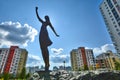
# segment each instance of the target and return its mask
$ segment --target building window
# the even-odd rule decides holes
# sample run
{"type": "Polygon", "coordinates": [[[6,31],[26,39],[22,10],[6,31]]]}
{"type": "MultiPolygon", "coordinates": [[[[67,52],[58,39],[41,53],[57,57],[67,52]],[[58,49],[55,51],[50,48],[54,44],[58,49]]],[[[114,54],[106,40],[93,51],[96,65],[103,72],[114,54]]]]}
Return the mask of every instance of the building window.
{"type": "Polygon", "coordinates": [[[106,2],[103,3],[106,4],[106,2]]]}
{"type": "Polygon", "coordinates": [[[112,15],[110,15],[110,18],[112,18],[112,15]]]}
{"type": "Polygon", "coordinates": [[[111,58],[113,59],[113,62],[115,62],[115,58],[111,58]]]}
{"type": "Polygon", "coordinates": [[[112,5],[111,0],[107,0],[107,2],[110,8],[112,9],[113,7],[113,3],[112,5]]]}
{"type": "Polygon", "coordinates": [[[120,19],[118,14],[116,10],[115,9],[114,7],[112,11],[112,12],[117,21],[119,21],[120,19]]]}
{"type": "Polygon", "coordinates": [[[120,22],[118,24],[120,27],[120,22]]]}
{"type": "Polygon", "coordinates": [[[105,8],[108,9],[108,7],[105,8]]]}
{"type": "Polygon", "coordinates": [[[120,13],[120,6],[118,5],[116,6],[119,13],[120,13]]]}
{"type": "Polygon", "coordinates": [[[113,21],[115,19],[112,18],[111,20],[113,21]]]}
{"type": "Polygon", "coordinates": [[[115,22],[112,23],[115,24],[115,22]]]}
{"type": "Polygon", "coordinates": [[[114,4],[116,4],[118,2],[115,0],[113,0],[114,4]]]}
{"type": "Polygon", "coordinates": [[[109,11],[109,16],[111,14],[109,11]]]}
{"type": "Polygon", "coordinates": [[[12,72],[12,70],[9,71],[12,72]]]}
{"type": "Polygon", "coordinates": [[[114,27],[117,28],[116,24],[114,27]]]}
{"type": "Polygon", "coordinates": [[[119,31],[119,29],[116,29],[116,31],[119,31]]]}
{"type": "Polygon", "coordinates": [[[120,32],[118,34],[120,37],[120,32]]]}

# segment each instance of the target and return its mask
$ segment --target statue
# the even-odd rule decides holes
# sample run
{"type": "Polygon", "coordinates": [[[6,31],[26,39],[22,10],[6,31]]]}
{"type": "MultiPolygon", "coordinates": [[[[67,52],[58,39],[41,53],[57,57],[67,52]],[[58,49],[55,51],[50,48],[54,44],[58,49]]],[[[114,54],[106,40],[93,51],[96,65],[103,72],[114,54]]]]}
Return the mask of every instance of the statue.
{"type": "Polygon", "coordinates": [[[47,26],[49,26],[58,38],[59,36],[54,29],[54,28],[51,23],[49,18],[50,17],[46,15],[45,17],[45,21],[44,21],[39,17],[38,12],[38,7],[36,7],[36,14],[38,19],[42,24],[41,29],[39,35],[39,41],[42,54],[45,65],[45,71],[48,71],[50,66],[49,61],[49,56],[48,45],[49,47],[52,43],[52,42],[49,37],[47,29],[47,26]]]}

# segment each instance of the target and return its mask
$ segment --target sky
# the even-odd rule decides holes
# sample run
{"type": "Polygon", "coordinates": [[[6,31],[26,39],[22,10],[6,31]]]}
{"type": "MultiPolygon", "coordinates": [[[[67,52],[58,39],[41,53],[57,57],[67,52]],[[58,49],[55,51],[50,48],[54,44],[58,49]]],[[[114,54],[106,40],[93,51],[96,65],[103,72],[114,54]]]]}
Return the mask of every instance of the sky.
{"type": "Polygon", "coordinates": [[[44,65],[44,63],[42,58],[41,51],[39,45],[39,32],[41,27],[41,23],[38,20],[36,16],[35,9],[36,5],[38,8],[38,12],[40,17],[45,21],[44,16],[47,15],[50,17],[50,20],[57,33],[61,36],[60,37],[56,37],[54,33],[52,31],[48,25],[47,29],[49,33],[49,36],[53,43],[49,48],[50,58],[50,65],[51,65],[50,69],[52,69],[54,65],[55,66],[63,66],[63,61],[66,61],[66,66],[71,66],[70,57],[70,53],[72,49],[76,49],[79,47],[84,47],[87,49],[93,49],[94,55],[96,56],[108,50],[113,50],[111,51],[115,52],[115,50],[109,35],[106,28],[103,18],[100,12],[99,7],[102,1],[103,0],[0,0],[0,48],[7,48],[11,46],[12,45],[16,45],[20,47],[21,48],[25,48],[28,52],[27,66],[40,66],[44,65]]]}

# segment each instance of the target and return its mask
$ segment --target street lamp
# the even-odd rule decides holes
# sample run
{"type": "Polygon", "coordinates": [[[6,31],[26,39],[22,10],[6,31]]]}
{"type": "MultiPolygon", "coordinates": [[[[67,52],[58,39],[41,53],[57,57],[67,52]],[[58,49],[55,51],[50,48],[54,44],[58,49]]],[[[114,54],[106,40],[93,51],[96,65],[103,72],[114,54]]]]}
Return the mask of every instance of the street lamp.
{"type": "Polygon", "coordinates": [[[65,69],[65,61],[63,61],[64,67],[64,71],[65,69]]]}

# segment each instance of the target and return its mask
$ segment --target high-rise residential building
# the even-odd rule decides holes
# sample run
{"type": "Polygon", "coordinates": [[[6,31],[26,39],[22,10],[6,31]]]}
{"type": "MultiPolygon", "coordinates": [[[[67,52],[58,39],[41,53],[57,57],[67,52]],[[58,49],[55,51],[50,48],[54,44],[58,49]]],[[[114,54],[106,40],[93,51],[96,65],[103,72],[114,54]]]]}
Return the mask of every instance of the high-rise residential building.
{"type": "Polygon", "coordinates": [[[120,63],[120,59],[119,58],[116,54],[112,53],[112,51],[107,51],[107,52],[100,54],[97,56],[96,57],[96,64],[98,65],[97,68],[105,68],[109,69],[114,70],[116,65],[116,62],[120,63]]]}
{"type": "Polygon", "coordinates": [[[107,29],[110,35],[112,41],[118,54],[120,55],[120,0],[103,0],[103,1],[100,6],[100,10],[104,19],[107,29]]]}
{"type": "Polygon", "coordinates": [[[73,49],[70,53],[71,62],[72,70],[77,71],[78,70],[77,61],[78,63],[76,56],[77,58],[77,49],[73,49]]]}
{"type": "MultiPolygon", "coordinates": [[[[18,49],[19,52],[20,50],[20,57],[17,58],[19,58],[20,58],[19,61],[17,71],[18,74],[20,74],[24,66],[25,68],[27,59],[28,51],[27,53],[26,49],[18,49]]],[[[16,61],[17,59],[16,57],[16,61]]],[[[19,53],[18,52],[18,54],[19,54],[19,53]]]]}
{"type": "Polygon", "coordinates": [[[70,54],[71,54],[70,58],[71,56],[71,60],[72,70],[82,70],[86,68],[84,67],[88,67],[89,70],[92,66],[93,69],[95,66],[94,57],[92,49],[85,49],[84,47],[80,47],[77,49],[73,49],[70,54]]]}
{"type": "Polygon", "coordinates": [[[28,52],[24,49],[22,49],[17,46],[12,46],[9,48],[0,48],[0,71],[1,75],[3,73],[8,73],[12,74],[16,76],[16,75],[20,74],[23,68],[24,66],[25,68],[27,57],[28,52]]]}
{"type": "Polygon", "coordinates": [[[88,66],[87,63],[87,59],[86,52],[84,47],[79,47],[78,50],[77,56],[78,62],[77,60],[78,64],[78,66],[81,70],[81,67],[83,70],[84,66],[88,66]]]}
{"type": "Polygon", "coordinates": [[[8,56],[9,52],[9,50],[10,49],[2,48],[0,50],[0,73],[3,73],[4,71],[4,67],[5,67],[8,56]]]}
{"type": "Polygon", "coordinates": [[[95,59],[93,54],[93,50],[91,49],[85,49],[87,62],[88,68],[91,69],[89,68],[95,69],[95,59]]]}

